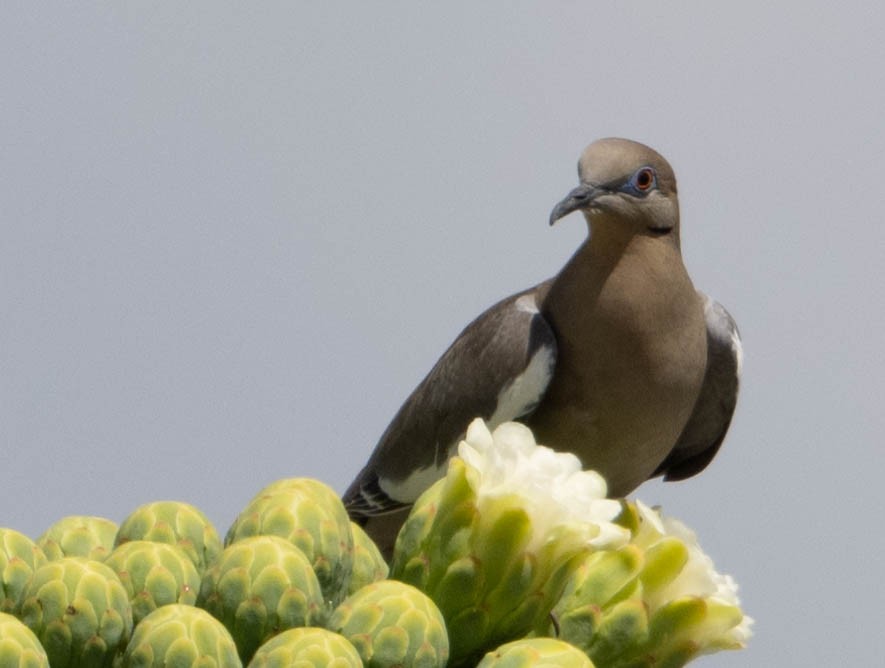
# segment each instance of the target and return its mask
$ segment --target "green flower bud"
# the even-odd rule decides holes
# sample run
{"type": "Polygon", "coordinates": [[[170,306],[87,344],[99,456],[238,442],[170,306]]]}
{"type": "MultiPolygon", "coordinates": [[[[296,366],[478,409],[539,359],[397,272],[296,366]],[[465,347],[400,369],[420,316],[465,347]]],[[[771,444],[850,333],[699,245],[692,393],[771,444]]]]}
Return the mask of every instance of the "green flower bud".
{"type": "Polygon", "coordinates": [[[325,607],[319,583],[307,558],[302,551],[287,541],[276,536],[256,536],[241,540],[227,547],[216,564],[209,568],[203,580],[198,605],[223,622],[233,637],[244,663],[249,661],[257,648],[269,638],[283,630],[295,627],[319,624],[324,620],[325,607]]]}
{"type": "Polygon", "coordinates": [[[159,501],[142,505],[130,514],[121,524],[116,537],[115,547],[130,541],[144,540],[175,545],[181,548],[193,562],[200,574],[216,559],[222,550],[221,540],[215,527],[201,511],[188,503],[172,501],[159,501]]]}
{"type": "Polygon", "coordinates": [[[28,627],[15,617],[6,613],[0,613],[0,665],[4,668],[49,668],[49,661],[46,653],[38,639],[28,627]]]}
{"type": "Polygon", "coordinates": [[[101,517],[83,516],[67,516],[51,525],[36,541],[48,559],[53,560],[69,557],[83,557],[101,562],[112,550],[118,526],[112,521],[101,517]]]}
{"type": "Polygon", "coordinates": [[[321,628],[294,628],[283,632],[269,640],[257,650],[247,668],[288,668],[292,667],[303,668],[363,668],[363,662],[353,645],[343,636],[321,628]]]}
{"type": "Polygon", "coordinates": [[[449,656],[449,643],[442,614],[432,600],[419,590],[402,582],[383,580],[364,587],[346,599],[332,614],[327,627],[348,639],[356,648],[368,668],[391,668],[411,666],[420,666],[424,668],[445,667],[449,656]]]}
{"type": "Polygon", "coordinates": [[[37,636],[45,649],[53,668],[97,667],[112,666],[131,635],[133,623],[128,594],[115,572],[103,563],[78,557],[67,557],[47,563],[37,569],[25,592],[21,610],[21,619],[37,636]]]}
{"type": "Polygon", "coordinates": [[[340,499],[330,487],[316,480],[304,478],[281,479],[268,486],[256,495],[238,516],[226,535],[225,544],[229,545],[244,538],[260,535],[275,535],[287,540],[300,549],[310,561],[319,581],[325,598],[333,608],[346,594],[353,567],[353,539],[348,515],[340,499]]]}
{"type": "Polygon", "coordinates": [[[590,660],[583,652],[566,642],[549,638],[531,638],[514,641],[504,645],[488,653],[476,667],[481,668],[594,668],[594,664],[590,660]]]}
{"type": "MultiPolygon", "coordinates": [[[[602,615],[601,619],[586,649],[587,653],[597,665],[623,668],[634,666],[657,665],[652,657],[640,660],[649,646],[648,612],[641,600],[633,598],[616,603],[602,615]]],[[[586,638],[574,639],[563,634],[563,639],[574,644],[579,640],[586,642],[586,638]]]]}
{"type": "Polygon", "coordinates": [[[584,559],[572,575],[552,613],[553,623],[545,623],[536,628],[537,633],[556,635],[585,651],[597,664],[617,668],[641,665],[682,666],[699,654],[743,646],[750,634],[751,620],[740,611],[734,580],[715,571],[712,561],[700,548],[693,533],[680,523],[638,502],[624,502],[624,511],[619,520],[632,531],[631,543],[617,551],[596,553],[584,559]]]}
{"type": "Polygon", "coordinates": [[[595,552],[582,559],[571,575],[560,599],[554,607],[549,618],[545,618],[536,630],[539,635],[557,636],[586,650],[586,644],[595,634],[602,620],[602,612],[625,598],[635,595],[643,562],[643,553],[636,545],[627,545],[616,550],[595,552]]]}
{"type": "Polygon", "coordinates": [[[160,606],[175,603],[194,605],[199,592],[201,580],[194,564],[184,551],[177,546],[164,543],[138,540],[128,542],[116,547],[106,559],[105,564],[115,571],[126,589],[132,606],[133,620],[136,625],[148,614],[160,606]]]}
{"type": "Polygon", "coordinates": [[[47,560],[42,550],[28,537],[12,529],[6,528],[0,528],[0,612],[9,612],[14,614],[18,612],[24,591],[30,581],[35,570],[45,564],[47,560]]]}
{"type": "Polygon", "coordinates": [[[597,549],[619,545],[627,541],[628,532],[611,521],[622,511],[618,503],[605,498],[606,486],[599,474],[581,471],[580,462],[572,455],[557,453],[536,444],[529,429],[518,423],[504,423],[491,434],[481,420],[472,422],[455,458],[451,459],[446,477],[431,487],[417,500],[398,537],[390,576],[418,587],[433,599],[444,615],[452,647],[452,665],[474,665],[490,648],[520,637],[547,618],[569,575],[583,556],[597,549]]]}
{"type": "Polygon", "coordinates": [[[191,606],[179,604],[171,604],[156,609],[140,622],[135,631],[122,659],[122,668],[154,668],[181,667],[216,668],[243,668],[233,640],[224,625],[204,610],[191,606]]]}
{"type": "Polygon", "coordinates": [[[351,529],[354,541],[353,564],[353,570],[348,589],[348,595],[354,593],[363,587],[374,582],[387,578],[389,571],[389,567],[377,546],[361,527],[355,523],[351,522],[351,529]]]}

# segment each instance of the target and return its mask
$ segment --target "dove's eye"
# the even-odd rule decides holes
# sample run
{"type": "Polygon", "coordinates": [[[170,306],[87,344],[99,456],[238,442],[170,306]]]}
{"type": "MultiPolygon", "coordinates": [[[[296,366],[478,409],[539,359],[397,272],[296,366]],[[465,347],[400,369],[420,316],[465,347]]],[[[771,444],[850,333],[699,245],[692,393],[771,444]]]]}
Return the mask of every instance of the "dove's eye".
{"type": "Polygon", "coordinates": [[[631,178],[630,183],[636,190],[642,193],[646,193],[654,188],[656,184],[656,176],[654,170],[650,167],[643,167],[636,172],[631,178]]]}

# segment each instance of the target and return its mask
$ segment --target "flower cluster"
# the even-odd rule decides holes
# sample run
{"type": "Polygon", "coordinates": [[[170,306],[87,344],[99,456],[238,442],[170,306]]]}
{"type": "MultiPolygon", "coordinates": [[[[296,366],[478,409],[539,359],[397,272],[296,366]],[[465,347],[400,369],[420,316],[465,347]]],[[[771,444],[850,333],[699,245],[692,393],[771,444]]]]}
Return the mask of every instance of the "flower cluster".
{"type": "Polygon", "coordinates": [[[445,477],[418,499],[398,538],[390,575],[424,590],[438,605],[448,626],[452,665],[473,665],[493,647],[528,636],[558,638],[582,650],[597,666],[680,665],[703,653],[745,645],[751,621],[741,613],[733,579],[717,572],[689,529],[641,503],[606,499],[606,482],[594,471],[583,471],[575,455],[557,452],[536,443],[530,430],[520,423],[504,423],[492,431],[479,419],[471,424],[445,477]]]}
{"type": "Polygon", "coordinates": [[[528,427],[508,422],[491,431],[480,419],[471,424],[445,476],[420,496],[399,534],[390,567],[367,534],[349,520],[340,498],[322,482],[301,478],[282,479],[260,490],[233,522],[224,541],[203,513],[187,503],[166,501],[144,504],[117,525],[104,518],[69,516],[59,521],[35,542],[11,529],[0,529],[0,639],[2,665],[67,666],[219,665],[232,668],[298,665],[387,668],[413,666],[566,666],[575,667],[680,666],[705,653],[745,646],[752,621],[741,612],[735,581],[717,571],[689,528],[638,501],[610,500],[602,476],[582,469],[578,458],[538,445],[528,427]]]}

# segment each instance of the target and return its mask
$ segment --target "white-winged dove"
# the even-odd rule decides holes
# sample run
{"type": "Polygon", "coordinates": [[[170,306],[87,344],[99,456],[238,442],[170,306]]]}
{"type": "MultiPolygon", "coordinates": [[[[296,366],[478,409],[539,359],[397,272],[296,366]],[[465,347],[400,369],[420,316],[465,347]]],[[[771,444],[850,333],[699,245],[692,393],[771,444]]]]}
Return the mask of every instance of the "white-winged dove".
{"type": "Polygon", "coordinates": [[[442,476],[471,419],[481,416],[492,426],[515,419],[531,427],[539,443],[578,455],[584,467],[597,470],[606,478],[610,497],[624,496],[650,477],[663,475],[665,480],[681,480],[702,471],[715,455],[729,426],[737,398],[742,348],[735,322],[721,305],[694,289],[680,253],[679,214],[675,175],[667,160],[647,146],[624,139],[602,139],[586,148],[579,161],[580,184],[553,209],[549,224],[576,210],[584,212],[590,235],[556,277],[498,302],[466,327],[397,412],[366,464],[343,497],[349,512],[388,554],[408,509],[422,491],[442,476]]]}

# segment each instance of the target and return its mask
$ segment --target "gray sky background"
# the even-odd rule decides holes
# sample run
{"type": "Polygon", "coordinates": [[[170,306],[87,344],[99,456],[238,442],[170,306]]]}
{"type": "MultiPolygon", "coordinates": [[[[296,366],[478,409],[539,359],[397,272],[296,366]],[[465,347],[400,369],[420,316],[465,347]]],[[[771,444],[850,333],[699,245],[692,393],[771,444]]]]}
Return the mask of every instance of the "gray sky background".
{"type": "Polygon", "coordinates": [[[647,483],[637,495],[693,526],[720,569],[738,578],[745,609],[758,620],[750,650],[700,660],[708,666],[878,665],[884,654],[882,596],[883,357],[885,14],[877,3],[680,3],[677,11],[657,3],[522,2],[448,3],[3,3],[0,7],[0,522],[35,537],[63,514],[99,514],[119,521],[140,503],[172,497],[202,507],[223,533],[249,498],[271,479],[297,475],[318,477],[342,492],[400,404],[462,327],[495,300],[556,273],[586,234],[579,215],[548,229],[548,211],[575,184],[578,153],[593,139],[614,134],[647,142],[669,158],[680,180],[684,256],[696,284],[726,304],[741,326],[746,352],[743,392],[732,430],[719,457],[703,475],[681,484],[647,483]]]}

